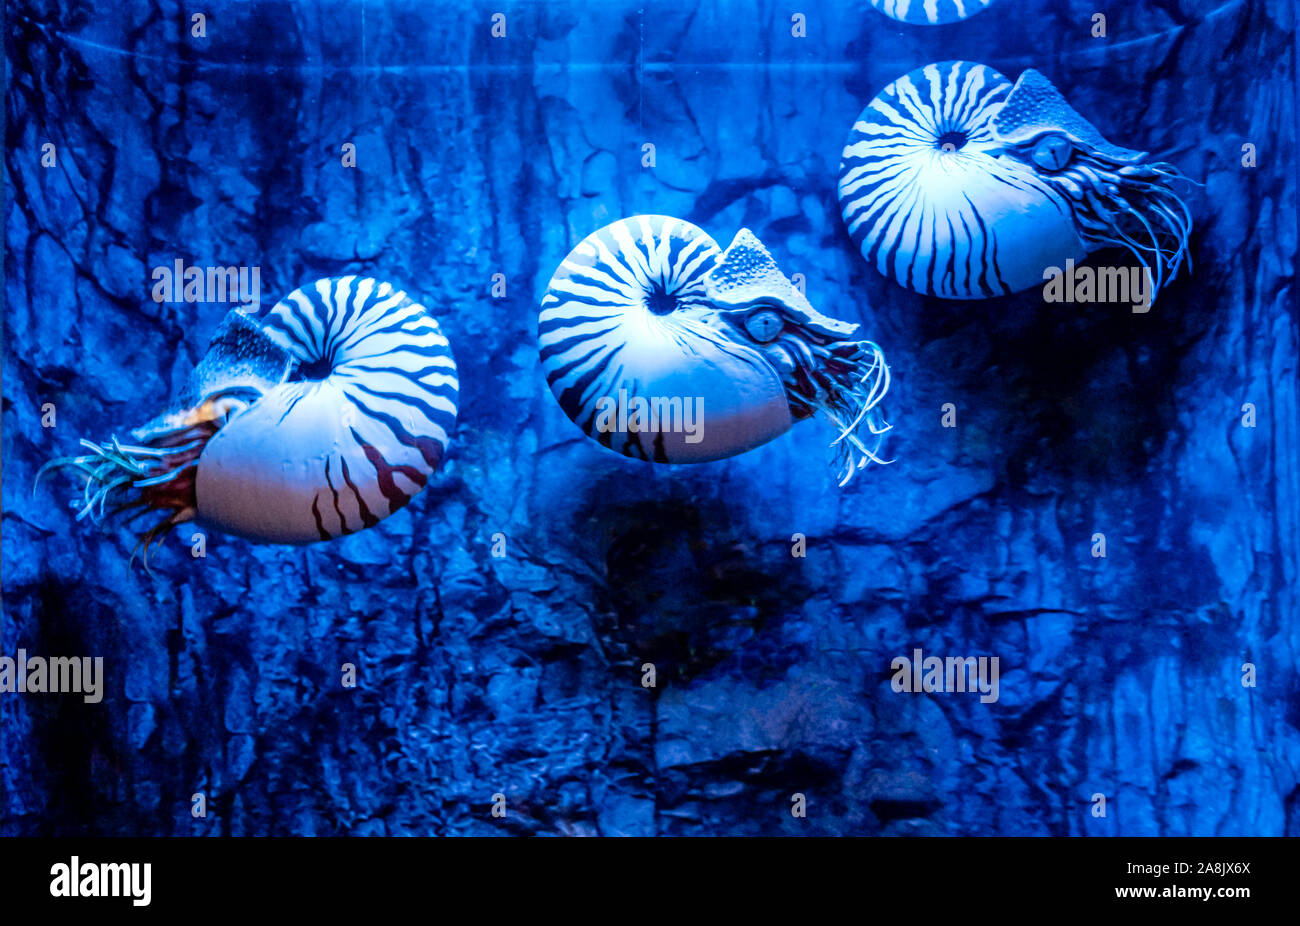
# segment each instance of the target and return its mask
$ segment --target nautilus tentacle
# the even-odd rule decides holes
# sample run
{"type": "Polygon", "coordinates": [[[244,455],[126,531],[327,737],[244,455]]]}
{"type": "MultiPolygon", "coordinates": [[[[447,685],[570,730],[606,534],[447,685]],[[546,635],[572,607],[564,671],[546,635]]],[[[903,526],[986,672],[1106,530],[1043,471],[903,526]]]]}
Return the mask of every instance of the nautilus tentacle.
{"type": "Polygon", "coordinates": [[[859,326],[820,315],[788,280],[756,237],[744,228],[725,252],[699,227],[672,217],[646,215],[625,219],[598,230],[579,243],[559,266],[541,303],[539,338],[541,360],[549,385],[566,414],[592,439],[623,455],[653,462],[692,463],[728,458],[771,440],[819,410],[840,430],[835,443],[843,482],[877,456],[881,436],[887,428],[879,407],[891,377],[882,352],[873,342],[853,339],[859,326]]]}
{"type": "Polygon", "coordinates": [[[144,546],[175,524],[191,520],[254,540],[297,544],[329,539],[370,527],[407,504],[425,485],[445,453],[456,419],[459,380],[449,345],[429,311],[386,282],[351,276],[322,280],[295,291],[259,317],[237,309],[229,313],[172,409],[132,432],[133,442],[82,443],[90,453],[50,463],[77,468],[84,477],[81,516],[165,514],[143,537],[144,546]]]}
{"type": "Polygon", "coordinates": [[[985,9],[992,4],[995,0],[871,0],[872,6],[879,11],[898,21],[913,24],[933,25],[942,24],[963,20],[985,9]]]}
{"type": "Polygon", "coordinates": [[[957,60],[924,66],[892,82],[860,113],[844,149],[838,178],[842,213],[851,237],[871,266],[905,286],[925,294],[961,299],[985,298],[1043,285],[1044,271],[1107,246],[1125,247],[1151,272],[1152,298],[1175,276],[1188,253],[1192,217],[1170,184],[1185,179],[1171,164],[1149,162],[1147,154],[1110,144],[1038,71],[1026,70],[1015,84],[987,66],[957,60]]]}

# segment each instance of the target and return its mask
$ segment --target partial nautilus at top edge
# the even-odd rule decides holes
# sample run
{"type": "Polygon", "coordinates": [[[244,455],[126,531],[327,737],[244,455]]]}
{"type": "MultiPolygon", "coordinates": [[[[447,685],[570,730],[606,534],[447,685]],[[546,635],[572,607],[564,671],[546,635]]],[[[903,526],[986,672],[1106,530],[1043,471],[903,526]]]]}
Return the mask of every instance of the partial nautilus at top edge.
{"type": "Polygon", "coordinates": [[[871,0],[872,7],[893,19],[905,23],[923,25],[941,25],[966,19],[988,8],[996,0],[871,0]]]}
{"type": "Polygon", "coordinates": [[[742,229],[724,253],[702,229],[674,217],[644,215],[623,219],[594,232],[578,244],[559,266],[541,303],[539,322],[540,355],[549,386],[566,414],[594,441],[625,456],[662,463],[696,463],[734,456],[773,439],[820,410],[834,425],[841,485],[876,456],[886,428],[879,406],[891,379],[881,348],[856,336],[860,326],[818,314],[750,230],[742,229]],[[700,420],[682,422],[696,410],[700,420]]]}
{"type": "Polygon", "coordinates": [[[1037,70],[1026,70],[1014,84],[987,65],[951,60],[919,68],[892,82],[859,114],[843,151],[838,184],[842,214],[850,235],[869,264],[906,287],[924,294],[956,299],[979,299],[1042,286],[1046,270],[1112,245],[1128,250],[1151,273],[1151,299],[1175,277],[1188,252],[1192,216],[1171,185],[1185,179],[1172,164],[1150,161],[1147,153],[1111,145],[1037,70]]]}
{"type": "Polygon", "coordinates": [[[423,488],[445,454],[457,417],[458,377],[449,345],[429,311],[389,283],[348,275],[299,288],[259,316],[237,309],[229,312],[171,409],[133,431],[131,443],[81,441],[89,453],[52,461],[46,468],[75,469],[83,478],[79,517],[112,515],[160,516],[141,537],[147,555],[149,543],[177,524],[190,521],[258,541],[297,544],[326,540],[368,528],[405,506],[423,488]]]}

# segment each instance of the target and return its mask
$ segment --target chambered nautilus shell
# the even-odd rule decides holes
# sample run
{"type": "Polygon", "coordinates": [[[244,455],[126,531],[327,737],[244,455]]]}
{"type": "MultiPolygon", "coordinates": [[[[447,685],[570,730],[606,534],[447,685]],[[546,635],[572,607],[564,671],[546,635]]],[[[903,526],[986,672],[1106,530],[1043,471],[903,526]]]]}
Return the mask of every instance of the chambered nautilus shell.
{"type": "Polygon", "coordinates": [[[992,4],[995,0],[871,0],[872,7],[898,21],[911,24],[932,25],[939,25],[963,20],[985,9],[992,4]]]}
{"type": "Polygon", "coordinates": [[[260,316],[234,309],[226,317],[172,409],[132,432],[132,443],[81,441],[90,453],[53,461],[49,466],[77,469],[84,479],[80,517],[119,513],[165,515],[142,536],[146,554],[149,542],[174,525],[191,520],[252,540],[296,544],[326,540],[368,528],[403,507],[422,489],[444,455],[457,418],[458,378],[450,347],[430,311],[384,281],[350,276],[319,281],[294,291],[260,316]]]}
{"type": "Polygon", "coordinates": [[[977,299],[1024,290],[1043,283],[1045,270],[1109,245],[1125,248],[1151,272],[1153,296],[1176,275],[1187,252],[1192,217],[1170,184],[1183,178],[1172,164],[1150,162],[1147,153],[1111,145],[1038,71],[1026,70],[1015,83],[985,65],[952,60],[919,68],[889,84],[859,115],[843,151],[839,174],[839,198],[847,230],[869,264],[908,288],[924,294],[957,299],[977,299]]]}
{"type": "Polygon", "coordinates": [[[541,362],[551,389],[567,416],[595,441],[624,456],[661,463],[695,463],[733,456],[772,440],[819,410],[836,425],[841,485],[876,456],[881,435],[887,428],[879,409],[891,377],[880,348],[856,337],[859,325],[820,315],[780,269],[753,233],[743,228],[725,252],[700,228],[674,217],[643,215],[620,220],[589,235],[560,264],[540,305],[539,332],[541,362]]]}

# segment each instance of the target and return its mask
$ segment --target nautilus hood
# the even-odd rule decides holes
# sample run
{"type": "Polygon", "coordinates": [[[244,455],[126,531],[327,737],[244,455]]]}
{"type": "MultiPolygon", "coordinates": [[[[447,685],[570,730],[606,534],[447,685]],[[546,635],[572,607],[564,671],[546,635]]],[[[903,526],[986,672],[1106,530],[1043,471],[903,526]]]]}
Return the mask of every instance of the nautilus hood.
{"type": "Polygon", "coordinates": [[[1050,132],[1064,135],[1076,148],[1093,150],[1103,157],[1120,164],[1133,164],[1147,159],[1147,153],[1118,146],[1105,139],[1098,129],[1074,109],[1044,75],[1032,68],[1021,74],[991,122],[994,137],[1000,142],[1014,146],[1032,144],[1050,132]]]}
{"type": "Polygon", "coordinates": [[[764,306],[779,307],[786,323],[831,339],[850,339],[862,327],[857,323],[845,322],[819,313],[796,286],[792,284],[763,245],[749,229],[741,229],[727,250],[705,277],[705,288],[711,303],[721,311],[743,311],[764,306]]]}

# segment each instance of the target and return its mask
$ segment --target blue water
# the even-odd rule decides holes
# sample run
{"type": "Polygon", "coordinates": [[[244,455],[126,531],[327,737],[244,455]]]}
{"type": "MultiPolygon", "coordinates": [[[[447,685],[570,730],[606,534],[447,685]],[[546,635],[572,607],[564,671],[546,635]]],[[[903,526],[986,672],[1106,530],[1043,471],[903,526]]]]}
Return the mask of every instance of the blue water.
{"type": "Polygon", "coordinates": [[[1095,3],[1003,0],[965,22],[933,27],[898,24],[861,2],[595,2],[209,3],[203,38],[175,8],[137,1],[94,15],[75,4],[28,1],[7,7],[1,655],[102,656],[104,696],[0,693],[0,832],[15,834],[1300,834],[1300,630],[1296,618],[1300,469],[1297,403],[1295,9],[1290,1],[1110,5],[1105,38],[1092,36],[1095,3]],[[189,526],[170,534],[142,569],[129,530],[77,520],[67,477],[32,482],[42,463],[145,422],[167,405],[231,305],[151,300],[151,271],[174,262],[258,267],[264,304],[316,278],[361,272],[406,288],[435,313],[459,360],[459,426],[442,470],[404,510],[351,538],[307,547],[266,546],[210,531],[197,558],[189,526]],[[966,303],[918,296],[867,266],[843,227],[835,187],[840,150],[856,115],[888,82],[921,65],[961,57],[1012,75],[1037,67],[1112,141],[1174,163],[1192,180],[1193,263],[1145,315],[1121,307],[1046,304],[1037,291],[966,303]],[[577,431],[548,391],[536,351],[538,301],[568,250],[599,226],[639,212],[681,216],[725,243],[743,226],[757,234],[823,313],[860,323],[891,363],[887,457],[840,490],[827,463],[833,430],[816,420],[729,461],[659,467],[609,454],[577,431]],[[893,691],[891,661],[924,655],[999,657],[999,699],[893,691]]]}

